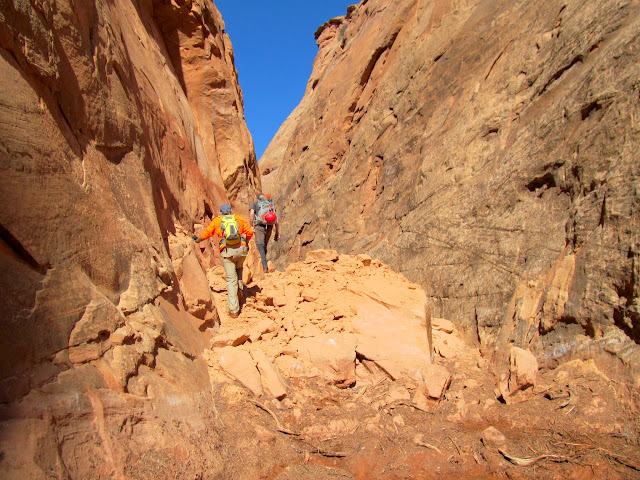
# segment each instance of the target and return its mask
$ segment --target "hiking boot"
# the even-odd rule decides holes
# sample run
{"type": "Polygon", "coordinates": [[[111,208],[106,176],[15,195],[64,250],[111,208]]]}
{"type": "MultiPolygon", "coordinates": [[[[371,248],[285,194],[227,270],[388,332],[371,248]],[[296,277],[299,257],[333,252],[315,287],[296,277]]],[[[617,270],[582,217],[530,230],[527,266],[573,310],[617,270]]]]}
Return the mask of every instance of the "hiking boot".
{"type": "Polygon", "coordinates": [[[229,312],[229,317],[233,318],[237,318],[239,317],[239,313],[235,313],[229,312]]]}
{"type": "Polygon", "coordinates": [[[269,273],[268,269],[263,269],[264,274],[265,273],[269,273]]]}

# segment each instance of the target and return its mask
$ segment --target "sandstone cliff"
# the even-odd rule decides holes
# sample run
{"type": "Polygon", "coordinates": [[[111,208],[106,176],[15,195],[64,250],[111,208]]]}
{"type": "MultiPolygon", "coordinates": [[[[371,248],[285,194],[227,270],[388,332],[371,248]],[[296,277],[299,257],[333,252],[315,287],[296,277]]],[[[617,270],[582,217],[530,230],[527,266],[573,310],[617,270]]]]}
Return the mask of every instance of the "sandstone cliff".
{"type": "Polygon", "coordinates": [[[630,0],[567,1],[437,0],[365,0],[319,28],[316,34],[319,49],[304,98],[280,129],[260,161],[265,190],[278,193],[283,241],[272,246],[272,258],[279,267],[315,248],[333,248],[344,253],[369,253],[424,286],[436,314],[450,318],[466,332],[467,341],[498,346],[498,363],[504,366],[503,348],[510,343],[533,349],[550,363],[578,356],[601,355],[608,362],[614,354],[625,375],[633,364],[637,384],[640,319],[638,314],[639,234],[639,89],[637,73],[640,7],[630,0]]]}
{"type": "Polygon", "coordinates": [[[222,467],[213,453],[201,451],[201,442],[215,442],[216,436],[205,419],[214,416],[206,364],[199,358],[219,317],[200,262],[216,263],[214,252],[175,249],[175,237],[183,238],[228,200],[242,212],[260,185],[252,142],[243,118],[243,105],[230,42],[218,11],[210,0],[84,1],[11,0],[0,3],[0,266],[0,343],[3,474],[24,478],[121,478],[125,467],[131,472],[145,472],[159,459],[192,458],[184,468],[185,477],[196,462],[216,471],[222,467]]]}

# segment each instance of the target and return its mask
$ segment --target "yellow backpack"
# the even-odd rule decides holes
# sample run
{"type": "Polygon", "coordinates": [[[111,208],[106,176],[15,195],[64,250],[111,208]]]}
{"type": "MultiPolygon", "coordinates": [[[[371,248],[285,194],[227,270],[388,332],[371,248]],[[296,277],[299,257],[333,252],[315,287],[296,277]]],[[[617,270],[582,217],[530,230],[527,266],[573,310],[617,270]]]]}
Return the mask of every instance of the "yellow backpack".
{"type": "Polygon", "coordinates": [[[236,246],[240,244],[242,239],[240,233],[240,228],[237,220],[235,215],[231,214],[232,215],[221,215],[221,229],[223,232],[223,240],[226,246],[236,246]]]}

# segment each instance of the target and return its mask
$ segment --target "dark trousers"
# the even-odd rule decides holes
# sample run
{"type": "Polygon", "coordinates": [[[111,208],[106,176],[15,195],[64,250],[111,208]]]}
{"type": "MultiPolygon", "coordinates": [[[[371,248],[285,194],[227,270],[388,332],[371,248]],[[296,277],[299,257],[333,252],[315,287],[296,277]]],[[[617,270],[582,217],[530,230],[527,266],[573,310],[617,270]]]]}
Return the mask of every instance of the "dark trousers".
{"type": "Polygon", "coordinates": [[[262,265],[264,270],[268,270],[268,265],[266,256],[267,254],[267,246],[273,230],[273,225],[264,226],[262,225],[256,225],[254,229],[256,244],[261,257],[262,265]]]}

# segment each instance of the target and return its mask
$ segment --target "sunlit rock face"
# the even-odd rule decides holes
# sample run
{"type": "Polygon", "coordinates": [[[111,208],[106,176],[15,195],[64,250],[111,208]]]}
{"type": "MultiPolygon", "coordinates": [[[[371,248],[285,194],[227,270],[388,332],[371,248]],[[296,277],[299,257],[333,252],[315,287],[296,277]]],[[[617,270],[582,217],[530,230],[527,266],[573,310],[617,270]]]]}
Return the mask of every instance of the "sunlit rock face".
{"type": "Polygon", "coordinates": [[[167,478],[193,478],[205,466],[214,472],[222,467],[215,454],[202,452],[202,443],[215,443],[217,435],[211,428],[211,391],[206,365],[198,358],[219,318],[201,264],[215,261],[214,252],[183,248],[176,239],[192,235],[194,223],[201,223],[228,200],[240,210],[246,208],[259,183],[253,145],[244,121],[242,100],[231,48],[220,15],[211,0],[73,1],[7,0],[0,5],[0,277],[0,391],[2,418],[2,478],[65,478],[151,478],[158,474],[167,478]],[[168,465],[163,473],[150,470],[162,457],[168,465]]]}
{"type": "Polygon", "coordinates": [[[569,358],[577,352],[609,350],[630,365],[640,338],[638,308],[640,173],[638,158],[640,105],[637,72],[640,15],[637,3],[629,0],[569,1],[457,1],[368,0],[348,9],[347,15],[329,21],[315,32],[319,49],[303,100],[283,125],[260,161],[264,187],[278,195],[283,240],[271,248],[276,267],[303,256],[309,249],[332,248],[342,253],[368,253],[425,287],[436,316],[456,318],[469,339],[487,345],[513,343],[519,347],[534,348],[550,362],[569,358]]]}

